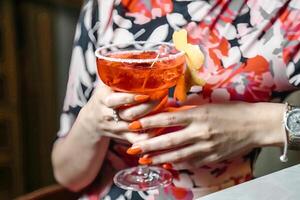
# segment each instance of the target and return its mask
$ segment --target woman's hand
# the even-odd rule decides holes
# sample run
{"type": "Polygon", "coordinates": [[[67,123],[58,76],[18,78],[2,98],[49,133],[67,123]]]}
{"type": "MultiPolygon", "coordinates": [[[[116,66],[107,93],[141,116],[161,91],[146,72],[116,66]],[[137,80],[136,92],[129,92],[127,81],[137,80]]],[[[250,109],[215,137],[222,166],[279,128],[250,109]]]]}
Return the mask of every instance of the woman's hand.
{"type": "Polygon", "coordinates": [[[95,178],[99,172],[105,158],[108,159],[113,155],[107,151],[109,144],[109,138],[113,137],[128,141],[133,143],[143,139],[147,139],[150,135],[146,134],[139,134],[133,133],[128,130],[128,122],[124,120],[134,119],[138,116],[143,116],[151,111],[153,106],[155,105],[155,102],[148,101],[149,97],[144,95],[139,95],[124,93],[114,93],[109,87],[102,85],[95,89],[93,96],[89,100],[87,104],[82,108],[67,137],[60,138],[55,142],[52,153],[52,161],[54,172],[56,179],[59,183],[72,190],[77,191],[89,185],[95,178]],[[117,109],[125,104],[129,104],[134,106],[126,109],[120,110],[119,114],[122,119],[118,122],[114,122],[113,109],[117,109]]]}
{"type": "Polygon", "coordinates": [[[133,131],[136,129],[145,129],[161,127],[179,126],[183,126],[183,129],[149,139],[134,143],[131,149],[136,152],[142,152],[148,154],[146,157],[149,162],[156,164],[173,162],[188,161],[194,167],[198,167],[202,165],[222,160],[239,155],[249,151],[255,147],[271,145],[282,145],[284,140],[284,130],[282,126],[282,117],[284,110],[284,104],[266,103],[229,103],[227,104],[212,104],[204,105],[185,111],[167,113],[163,113],[143,118],[130,124],[129,127],[133,131]]]}
{"type": "Polygon", "coordinates": [[[147,134],[136,135],[136,133],[133,133],[128,130],[128,122],[138,118],[144,116],[150,112],[157,104],[157,102],[149,101],[149,96],[145,95],[132,94],[126,93],[120,93],[114,92],[107,86],[103,85],[96,89],[93,95],[87,104],[83,108],[80,113],[75,123],[73,128],[83,133],[88,136],[90,135],[96,139],[101,138],[99,137],[104,136],[126,140],[132,143],[138,140],[147,138],[147,134]],[[124,109],[120,109],[118,113],[120,119],[118,122],[114,121],[113,109],[117,109],[125,105],[132,105],[124,109]]]}

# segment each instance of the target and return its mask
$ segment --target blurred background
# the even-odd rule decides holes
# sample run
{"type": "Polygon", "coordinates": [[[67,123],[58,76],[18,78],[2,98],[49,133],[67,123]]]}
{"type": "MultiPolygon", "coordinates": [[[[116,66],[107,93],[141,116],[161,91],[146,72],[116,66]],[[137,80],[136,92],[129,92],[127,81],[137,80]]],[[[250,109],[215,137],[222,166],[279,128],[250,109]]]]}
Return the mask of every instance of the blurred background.
{"type": "Polygon", "coordinates": [[[16,196],[50,184],[54,182],[51,166],[50,157],[51,148],[58,128],[59,114],[64,96],[65,87],[67,82],[68,69],[76,23],[82,2],[82,0],[0,0],[0,200],[11,199],[16,196]]]}
{"type": "MultiPolygon", "coordinates": [[[[82,0],[0,0],[0,196],[1,200],[11,199],[19,195],[30,192],[39,188],[55,183],[52,172],[50,159],[51,149],[58,128],[59,116],[62,106],[67,80],[68,71],[76,22],[81,6],[82,0]]],[[[289,163],[285,164],[279,163],[280,148],[265,148],[258,160],[255,170],[255,176],[261,176],[300,162],[300,153],[292,152],[289,163]]],[[[294,102],[300,101],[300,95],[296,94],[290,97],[294,102]]]]}

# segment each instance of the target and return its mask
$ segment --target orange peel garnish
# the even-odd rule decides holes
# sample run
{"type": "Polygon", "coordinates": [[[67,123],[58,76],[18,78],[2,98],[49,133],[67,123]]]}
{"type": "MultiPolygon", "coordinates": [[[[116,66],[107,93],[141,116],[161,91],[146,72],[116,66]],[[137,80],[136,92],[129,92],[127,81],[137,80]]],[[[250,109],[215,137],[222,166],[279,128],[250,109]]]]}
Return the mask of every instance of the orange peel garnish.
{"type": "Polygon", "coordinates": [[[191,86],[195,85],[199,85],[202,86],[205,84],[205,80],[199,77],[198,72],[199,69],[203,66],[204,60],[204,56],[198,45],[193,45],[188,43],[187,40],[187,32],[184,28],[180,30],[173,33],[173,40],[175,47],[177,50],[185,52],[187,67],[186,72],[185,70],[185,75],[182,75],[176,86],[174,96],[177,100],[181,101],[185,100],[187,96],[186,93],[190,90],[191,86]]]}
{"type": "Polygon", "coordinates": [[[184,48],[184,52],[186,53],[187,58],[187,62],[188,66],[189,66],[194,69],[198,69],[197,70],[201,68],[204,62],[204,56],[200,49],[198,45],[187,44],[184,48]]]}
{"type": "Polygon", "coordinates": [[[204,62],[204,56],[200,49],[198,45],[193,45],[188,43],[187,40],[187,31],[184,29],[180,29],[182,30],[176,31],[174,32],[173,36],[173,40],[175,47],[177,50],[185,52],[185,54],[187,58],[187,63],[188,67],[195,69],[200,69],[202,66],[204,62]]]}
{"type": "Polygon", "coordinates": [[[184,51],[185,46],[188,44],[187,41],[187,31],[184,29],[180,29],[179,31],[175,31],[172,36],[173,41],[176,49],[180,51],[184,51]]]}

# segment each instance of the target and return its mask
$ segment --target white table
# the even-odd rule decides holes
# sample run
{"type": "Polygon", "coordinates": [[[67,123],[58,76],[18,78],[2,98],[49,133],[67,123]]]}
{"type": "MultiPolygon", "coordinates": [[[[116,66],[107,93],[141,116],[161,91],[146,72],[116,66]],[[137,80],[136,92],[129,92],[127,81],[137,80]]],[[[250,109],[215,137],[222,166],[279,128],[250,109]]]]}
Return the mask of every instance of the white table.
{"type": "Polygon", "coordinates": [[[287,168],[271,174],[258,178],[236,186],[214,193],[198,199],[199,200],[300,200],[300,165],[295,165],[295,166],[287,168]]]}

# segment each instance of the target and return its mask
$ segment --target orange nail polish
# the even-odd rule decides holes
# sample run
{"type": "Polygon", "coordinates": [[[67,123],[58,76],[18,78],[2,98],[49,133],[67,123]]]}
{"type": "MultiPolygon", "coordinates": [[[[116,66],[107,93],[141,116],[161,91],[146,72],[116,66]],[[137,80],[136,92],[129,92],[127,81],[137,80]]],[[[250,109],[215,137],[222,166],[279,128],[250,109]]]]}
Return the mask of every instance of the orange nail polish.
{"type": "Polygon", "coordinates": [[[134,121],[128,125],[128,129],[132,131],[136,131],[142,129],[142,126],[140,122],[138,121],[134,121]]]}
{"type": "Polygon", "coordinates": [[[147,156],[142,156],[144,157],[139,158],[139,162],[138,160],[139,164],[144,165],[150,165],[152,162],[152,158],[151,158],[147,156]]]}
{"type": "Polygon", "coordinates": [[[171,163],[165,163],[161,166],[165,169],[168,170],[173,169],[173,167],[171,163]]]}
{"type": "Polygon", "coordinates": [[[134,98],[135,101],[138,102],[144,102],[148,100],[149,100],[150,97],[147,95],[136,95],[134,98]]]}
{"type": "Polygon", "coordinates": [[[127,149],[126,153],[130,155],[136,155],[142,153],[142,149],[140,147],[136,146],[132,147],[131,147],[127,149]]]}
{"type": "Polygon", "coordinates": [[[161,101],[153,110],[151,113],[152,114],[153,114],[162,110],[165,106],[168,101],[168,96],[165,96],[161,101]]]}

